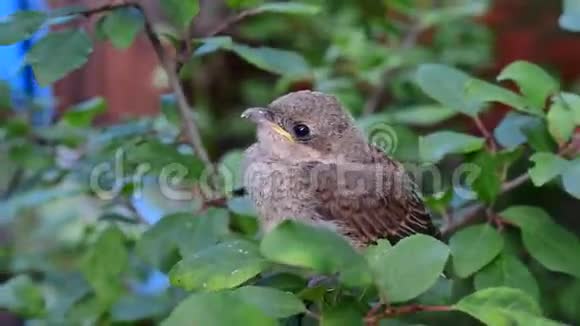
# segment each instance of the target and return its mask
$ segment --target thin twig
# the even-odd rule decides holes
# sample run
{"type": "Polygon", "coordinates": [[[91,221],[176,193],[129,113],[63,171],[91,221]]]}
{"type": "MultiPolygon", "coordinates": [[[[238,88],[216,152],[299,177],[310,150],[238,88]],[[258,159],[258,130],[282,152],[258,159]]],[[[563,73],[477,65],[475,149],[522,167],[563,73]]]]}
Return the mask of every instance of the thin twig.
{"type": "Polygon", "coordinates": [[[452,307],[443,305],[436,305],[432,306],[426,305],[413,304],[409,305],[396,307],[388,307],[380,313],[365,317],[365,324],[369,326],[377,325],[379,321],[385,318],[393,317],[420,312],[445,312],[453,310],[452,307]]]}
{"type": "MultiPolygon", "coordinates": [[[[486,206],[480,203],[474,203],[463,208],[458,214],[454,215],[459,215],[453,218],[454,222],[446,226],[441,232],[445,236],[449,235],[453,233],[459,229],[474,222],[481,217],[481,213],[486,210],[486,206]]],[[[527,182],[531,178],[527,172],[511,180],[504,183],[501,188],[500,194],[504,194],[511,191],[527,182]]]]}
{"type": "Polygon", "coordinates": [[[365,317],[365,319],[367,326],[374,326],[379,323],[378,322],[377,315],[380,314],[381,309],[383,308],[384,304],[381,300],[371,307],[371,308],[367,313],[365,317]]]}
{"type": "Polygon", "coordinates": [[[321,316],[316,313],[308,309],[306,309],[304,313],[308,316],[318,321],[321,320],[321,316]]]}
{"type": "Polygon", "coordinates": [[[204,162],[205,166],[209,169],[210,175],[214,174],[215,170],[214,166],[209,157],[208,153],[203,144],[198,126],[191,115],[192,111],[188,103],[181,84],[178,74],[172,61],[167,55],[163,46],[159,38],[153,28],[151,21],[143,7],[138,4],[134,6],[141,11],[145,19],[145,31],[155,51],[162,66],[166,73],[171,87],[176,97],[178,109],[183,120],[185,131],[189,144],[194,148],[200,159],[204,162]]]}
{"type": "Polygon", "coordinates": [[[188,103],[181,84],[179,77],[172,59],[168,57],[164,47],[160,39],[154,30],[152,22],[145,9],[140,3],[134,2],[123,2],[118,4],[109,4],[80,12],[78,13],[86,17],[96,14],[121,8],[131,7],[136,9],[143,15],[146,35],[151,43],[161,65],[167,75],[170,86],[176,97],[178,108],[183,121],[186,136],[189,144],[193,147],[200,159],[204,162],[205,166],[209,169],[210,175],[214,174],[215,170],[214,166],[210,159],[201,139],[201,135],[195,121],[191,115],[192,110],[188,103]]]}
{"type": "Polygon", "coordinates": [[[446,225],[441,231],[441,235],[446,236],[452,234],[459,229],[476,221],[480,217],[480,213],[485,209],[484,205],[479,203],[475,203],[462,208],[458,213],[454,214],[453,223],[446,225]]]}
{"type": "MultiPolygon", "coordinates": [[[[480,217],[480,213],[485,210],[486,206],[479,203],[474,203],[463,208],[456,218],[454,217],[455,222],[447,226],[441,231],[444,236],[452,234],[457,230],[476,221],[480,217]]],[[[528,182],[531,178],[528,172],[525,173],[509,181],[503,183],[499,194],[504,194],[513,190],[528,182]]],[[[558,151],[558,155],[571,154],[577,153],[580,149],[575,149],[575,142],[571,141],[567,146],[565,146],[558,151]]]]}
{"type": "Polygon", "coordinates": [[[255,16],[263,13],[265,9],[259,8],[255,8],[251,9],[245,10],[235,15],[228,18],[221,24],[217,26],[217,27],[206,34],[206,37],[210,37],[215,36],[224,32],[233,26],[237,24],[243,20],[249,17],[255,16]]]}
{"type": "MultiPolygon", "coordinates": [[[[481,217],[481,213],[486,210],[486,206],[480,203],[474,203],[463,208],[460,213],[455,214],[459,216],[452,218],[455,222],[448,225],[440,232],[445,236],[449,235],[460,229],[474,222],[481,217]]],[[[501,187],[500,194],[504,194],[511,191],[527,182],[531,178],[527,172],[509,181],[505,182],[501,187]]]]}
{"type": "Polygon", "coordinates": [[[518,177],[509,181],[504,183],[501,188],[501,192],[503,193],[508,192],[522,185],[528,181],[530,180],[530,175],[526,172],[518,177]]]}
{"type": "Polygon", "coordinates": [[[96,14],[102,13],[115,10],[117,9],[124,8],[134,7],[135,5],[134,3],[130,2],[121,2],[123,3],[110,4],[106,4],[102,6],[89,9],[78,12],[78,14],[79,14],[87,18],[96,14]]]}
{"type": "MultiPolygon", "coordinates": [[[[381,104],[381,100],[385,97],[387,90],[387,85],[390,81],[391,76],[397,71],[398,67],[390,67],[384,71],[381,77],[381,80],[365,104],[363,111],[363,115],[367,115],[371,114],[377,110],[381,104]]],[[[402,41],[399,47],[400,50],[406,50],[412,48],[416,44],[417,40],[424,28],[421,24],[415,23],[409,30],[402,41]]]]}
{"type": "Polygon", "coordinates": [[[498,147],[491,132],[489,131],[479,116],[474,116],[473,119],[478,129],[484,137],[485,138],[491,152],[496,152],[498,147]]]}
{"type": "MultiPolygon", "coordinates": [[[[255,8],[251,9],[245,10],[228,18],[222,23],[204,35],[204,37],[212,37],[221,34],[248,17],[252,17],[263,13],[265,9],[259,8],[255,8]]],[[[176,66],[176,71],[179,73],[192,54],[194,49],[191,45],[191,40],[194,36],[195,31],[193,23],[191,24],[188,29],[185,36],[178,46],[178,58],[176,66]]]]}

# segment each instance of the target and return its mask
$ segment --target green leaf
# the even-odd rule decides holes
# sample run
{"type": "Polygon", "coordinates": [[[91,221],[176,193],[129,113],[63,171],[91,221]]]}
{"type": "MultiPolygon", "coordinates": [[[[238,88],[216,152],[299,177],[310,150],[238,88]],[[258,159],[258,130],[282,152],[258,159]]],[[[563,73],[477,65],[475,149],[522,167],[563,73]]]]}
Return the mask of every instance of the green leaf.
{"type": "Polygon", "coordinates": [[[254,7],[264,2],[264,0],[226,0],[228,7],[236,9],[254,7]]]}
{"type": "Polygon", "coordinates": [[[414,126],[432,126],[447,120],[456,115],[457,111],[449,108],[433,105],[420,105],[418,106],[410,107],[390,113],[387,116],[391,121],[414,126]]]}
{"type": "Polygon", "coordinates": [[[433,286],[443,271],[445,265],[449,255],[449,248],[441,242],[431,237],[424,235],[414,235],[404,239],[399,242],[378,259],[370,258],[371,268],[375,277],[375,281],[381,292],[390,303],[404,302],[414,298],[423,293],[433,286]]]}
{"type": "Polygon", "coordinates": [[[549,270],[568,274],[573,276],[580,277],[580,240],[572,233],[554,222],[550,216],[543,210],[537,207],[525,206],[513,206],[500,213],[502,217],[520,228],[524,245],[531,255],[549,270]]]}
{"type": "Polygon", "coordinates": [[[239,188],[243,187],[243,179],[242,162],[244,154],[242,150],[233,150],[226,153],[220,160],[218,169],[220,173],[224,180],[224,188],[229,192],[239,188]]]}
{"type": "Polygon", "coordinates": [[[170,309],[172,303],[167,296],[162,296],[140,295],[133,294],[131,295],[123,296],[112,306],[110,312],[112,321],[117,322],[133,322],[165,316],[170,309]]]}
{"type": "Polygon", "coordinates": [[[480,112],[483,107],[483,103],[467,96],[464,91],[467,84],[472,78],[472,77],[459,70],[444,65],[436,64],[422,64],[419,68],[416,74],[416,81],[421,89],[428,95],[444,106],[474,117],[480,112]]]}
{"type": "Polygon", "coordinates": [[[575,125],[580,126],[580,95],[575,94],[571,93],[562,92],[556,97],[554,97],[554,101],[561,105],[562,105],[571,110],[574,114],[574,119],[575,125]]]}
{"type": "Polygon", "coordinates": [[[250,216],[254,217],[258,215],[257,214],[253,201],[249,197],[246,196],[242,197],[234,197],[227,201],[227,205],[228,209],[233,213],[244,216],[250,216]]]}
{"type": "Polygon", "coordinates": [[[7,17],[0,18],[0,46],[13,44],[29,38],[43,25],[47,18],[43,12],[33,11],[19,11],[7,17]]]}
{"type": "Polygon", "coordinates": [[[571,195],[580,200],[580,158],[578,158],[573,161],[569,162],[569,166],[562,174],[563,185],[565,190],[571,195]]]}
{"type": "Polygon", "coordinates": [[[285,220],[263,237],[260,247],[262,254],[273,262],[312,269],[323,274],[331,274],[339,272],[342,281],[353,286],[370,284],[370,276],[366,262],[346,241],[336,233],[326,229],[312,226],[289,220],[285,220]]]}
{"type": "Polygon", "coordinates": [[[491,288],[478,291],[464,298],[453,307],[470,315],[484,323],[491,326],[506,326],[513,325],[517,326],[538,325],[554,326],[559,324],[541,317],[542,314],[539,306],[531,297],[521,290],[503,287],[491,288]]]}
{"type": "Polygon", "coordinates": [[[544,119],[537,119],[530,121],[530,123],[522,127],[522,131],[525,135],[531,148],[538,152],[552,152],[557,148],[557,144],[553,140],[549,133],[546,123],[544,119]]]}
{"type": "Polygon", "coordinates": [[[187,256],[172,268],[169,274],[172,285],[181,287],[187,290],[200,290],[211,291],[230,288],[237,286],[252,278],[264,270],[268,265],[264,258],[260,256],[258,247],[250,242],[239,240],[219,244],[194,253],[187,256]]]}
{"type": "Polygon", "coordinates": [[[213,53],[221,49],[231,49],[234,43],[231,37],[227,36],[219,36],[215,37],[204,38],[200,40],[201,46],[198,47],[193,54],[195,56],[202,56],[213,53]]]}
{"type": "Polygon", "coordinates": [[[559,85],[557,81],[540,67],[534,64],[524,61],[515,61],[503,69],[497,79],[500,81],[511,80],[517,84],[522,94],[524,95],[530,106],[536,109],[541,109],[545,107],[547,98],[559,89],[559,85]]]}
{"type": "Polygon", "coordinates": [[[193,19],[199,12],[200,9],[199,4],[199,0],[161,0],[161,7],[162,9],[168,17],[177,27],[182,28],[189,26],[193,19]]]}
{"type": "Polygon", "coordinates": [[[574,281],[568,282],[559,294],[559,298],[557,298],[559,309],[563,317],[569,320],[580,320],[580,312],[577,307],[577,303],[580,302],[580,279],[575,279],[574,281]]]}
{"type": "Polygon", "coordinates": [[[89,38],[85,32],[81,30],[67,30],[63,31],[50,33],[33,46],[26,56],[26,62],[31,65],[35,75],[40,85],[46,86],[62,78],[72,71],[80,67],[86,63],[93,50],[91,42],[89,38]]]}
{"type": "Polygon", "coordinates": [[[504,253],[499,256],[490,264],[485,267],[476,274],[474,278],[474,282],[476,290],[481,290],[492,287],[508,287],[522,290],[536,300],[540,298],[540,292],[537,282],[534,277],[524,264],[517,258],[516,256],[504,253]]]}
{"type": "Polygon", "coordinates": [[[321,12],[321,7],[314,5],[302,3],[282,2],[275,2],[271,3],[267,3],[259,6],[255,9],[261,12],[270,13],[290,14],[295,15],[315,15],[321,12]]]}
{"type": "Polygon", "coordinates": [[[246,302],[243,298],[234,291],[221,291],[219,292],[206,292],[194,293],[181,302],[172,312],[167,319],[164,320],[161,325],[166,326],[202,325],[223,326],[239,325],[272,326],[278,325],[277,320],[264,312],[262,308],[250,302],[246,302]]]}
{"type": "Polygon", "coordinates": [[[111,303],[117,299],[123,288],[122,275],[127,267],[129,255],[124,244],[125,238],[124,234],[117,227],[110,227],[101,233],[96,241],[86,253],[82,260],[80,268],[87,280],[91,285],[102,303],[111,303]]]}
{"type": "Polygon", "coordinates": [[[454,193],[452,189],[446,189],[448,190],[441,191],[433,194],[429,196],[425,196],[424,201],[428,208],[437,213],[442,214],[446,213],[448,208],[451,204],[453,197],[454,193]]]}
{"type": "MultiPolygon", "coordinates": [[[[125,162],[129,168],[136,168],[147,162],[150,173],[157,173],[159,180],[173,187],[177,183],[187,184],[193,181],[198,181],[204,170],[203,162],[196,156],[188,152],[183,152],[173,144],[166,143],[162,142],[158,139],[151,139],[146,141],[130,144],[124,147],[126,149],[125,162]]],[[[175,188],[168,187],[164,189],[170,192],[175,188]]]]}
{"type": "Polygon", "coordinates": [[[486,141],[482,138],[451,131],[441,131],[420,138],[419,143],[419,150],[421,158],[423,161],[436,163],[449,154],[453,154],[468,153],[476,151],[482,148],[485,142],[486,141]]]}
{"type": "Polygon", "coordinates": [[[524,132],[524,128],[532,126],[539,121],[540,118],[532,116],[520,114],[520,113],[511,111],[505,117],[495,129],[494,132],[494,136],[499,144],[503,147],[510,148],[514,148],[527,142],[527,137],[524,132]]]}
{"type": "Polygon", "coordinates": [[[580,3],[575,0],[564,0],[564,6],[563,13],[559,19],[559,23],[560,27],[567,30],[576,32],[580,32],[580,3]]]}
{"type": "Polygon", "coordinates": [[[231,50],[248,62],[261,69],[280,75],[292,77],[301,77],[309,74],[310,68],[305,59],[298,53],[291,51],[267,47],[252,47],[240,44],[233,44],[231,50]]]}
{"type": "Polygon", "coordinates": [[[304,312],[306,309],[303,303],[293,294],[291,292],[287,292],[268,287],[248,286],[239,288],[235,292],[236,296],[246,303],[259,308],[261,310],[268,316],[276,318],[285,318],[304,312]]]}
{"type": "Polygon", "coordinates": [[[107,307],[95,297],[92,296],[79,302],[76,302],[66,314],[66,321],[72,324],[78,325],[83,323],[90,324],[97,324],[102,315],[107,312],[107,307]]]}
{"type": "Polygon", "coordinates": [[[363,312],[360,308],[360,303],[353,300],[345,300],[336,305],[323,307],[323,309],[320,321],[320,326],[363,326],[364,324],[363,320],[364,316],[363,312]]]}
{"type": "Polygon", "coordinates": [[[61,121],[65,123],[70,126],[83,128],[90,127],[94,119],[100,114],[105,113],[107,105],[105,99],[101,97],[96,97],[78,104],[73,107],[65,112],[62,117],[61,121]]]}
{"type": "Polygon", "coordinates": [[[234,43],[230,37],[211,37],[199,40],[203,44],[192,54],[195,56],[203,56],[214,52],[220,49],[232,51],[248,62],[261,69],[277,74],[290,77],[301,77],[309,74],[311,69],[305,59],[298,53],[291,51],[267,47],[251,47],[246,45],[234,43]]]}
{"type": "Polygon", "coordinates": [[[453,20],[456,19],[473,16],[479,16],[485,14],[489,6],[488,1],[475,0],[477,1],[468,1],[456,3],[453,3],[449,5],[438,6],[434,8],[430,8],[430,10],[420,16],[421,21],[426,27],[443,23],[448,23],[453,20]]]}
{"type": "Polygon", "coordinates": [[[562,158],[554,154],[550,153],[542,152],[533,154],[530,158],[530,161],[534,162],[534,166],[530,168],[528,172],[532,181],[534,185],[538,187],[543,185],[560,175],[569,167],[569,162],[562,158]]]}
{"type": "Polygon", "coordinates": [[[175,126],[181,126],[182,121],[177,106],[175,96],[174,94],[165,94],[161,96],[161,111],[163,115],[167,121],[175,126]]]}
{"type": "Polygon", "coordinates": [[[181,213],[169,215],[164,217],[143,234],[136,244],[136,250],[140,257],[144,259],[149,263],[156,267],[164,269],[171,260],[175,257],[174,252],[179,251],[183,257],[214,245],[221,239],[229,234],[229,220],[227,211],[220,209],[209,209],[206,213],[200,216],[196,216],[188,213],[181,213]]]}
{"type": "Polygon", "coordinates": [[[567,103],[563,97],[555,97],[547,115],[548,129],[553,138],[560,144],[564,144],[570,140],[576,128],[576,114],[567,103]]]}
{"type": "Polygon", "coordinates": [[[102,22],[102,31],[115,48],[122,49],[126,49],[131,46],[137,36],[142,30],[144,26],[144,19],[141,13],[137,10],[133,8],[122,8],[114,10],[107,15],[102,22]]]}
{"type": "Polygon", "coordinates": [[[376,266],[383,260],[392,247],[388,240],[378,240],[377,244],[367,247],[364,253],[365,258],[371,267],[376,266]]]}
{"type": "Polygon", "coordinates": [[[543,115],[541,108],[536,108],[529,106],[526,100],[517,94],[509,90],[479,79],[472,78],[465,86],[465,92],[470,98],[474,98],[484,103],[493,102],[497,102],[505,104],[517,110],[540,116],[543,115]]]}
{"type": "Polygon", "coordinates": [[[26,275],[19,275],[0,285],[0,308],[28,317],[37,317],[42,315],[45,311],[45,300],[41,288],[26,275]]]}
{"type": "Polygon", "coordinates": [[[452,257],[454,271],[456,275],[462,278],[466,278],[479,270],[492,261],[501,251],[503,247],[503,239],[499,233],[487,223],[468,227],[454,234],[449,242],[452,257]]]}
{"type": "Polygon", "coordinates": [[[483,151],[478,154],[473,162],[475,164],[480,168],[480,172],[473,181],[471,188],[476,191],[479,198],[486,203],[493,203],[500,192],[501,188],[501,183],[500,175],[503,165],[498,156],[487,151],[483,151]]]}

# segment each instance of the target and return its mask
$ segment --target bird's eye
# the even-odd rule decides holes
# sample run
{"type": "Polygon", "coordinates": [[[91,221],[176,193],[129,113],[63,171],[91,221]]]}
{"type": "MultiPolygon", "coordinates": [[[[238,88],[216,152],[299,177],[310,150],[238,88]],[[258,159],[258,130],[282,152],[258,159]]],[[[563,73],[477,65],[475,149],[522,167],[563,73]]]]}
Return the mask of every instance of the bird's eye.
{"type": "Polygon", "coordinates": [[[297,138],[305,138],[309,136],[310,135],[310,131],[309,127],[303,124],[298,124],[293,127],[294,134],[295,134],[297,138]]]}

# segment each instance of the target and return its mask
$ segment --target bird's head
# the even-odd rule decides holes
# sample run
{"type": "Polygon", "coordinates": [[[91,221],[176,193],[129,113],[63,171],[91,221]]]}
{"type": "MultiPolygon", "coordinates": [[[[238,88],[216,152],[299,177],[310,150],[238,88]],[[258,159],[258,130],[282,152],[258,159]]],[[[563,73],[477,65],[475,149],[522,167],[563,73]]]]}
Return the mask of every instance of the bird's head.
{"type": "Polygon", "coordinates": [[[360,132],[355,126],[352,118],[343,108],[335,97],[318,92],[308,91],[300,91],[285,95],[275,100],[267,108],[249,108],[241,115],[257,124],[258,141],[273,154],[289,159],[301,160],[318,159],[342,155],[344,158],[360,156],[360,151],[366,149],[366,143],[360,132]]]}

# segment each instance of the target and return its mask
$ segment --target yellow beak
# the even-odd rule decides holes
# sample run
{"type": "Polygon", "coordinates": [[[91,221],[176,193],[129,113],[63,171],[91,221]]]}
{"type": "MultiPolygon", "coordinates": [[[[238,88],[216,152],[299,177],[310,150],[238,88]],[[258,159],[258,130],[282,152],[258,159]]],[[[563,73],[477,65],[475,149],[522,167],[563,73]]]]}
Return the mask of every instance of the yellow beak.
{"type": "Polygon", "coordinates": [[[294,139],[290,133],[289,133],[281,127],[279,125],[272,123],[271,126],[273,130],[284,138],[291,142],[294,142],[294,139]]]}
{"type": "Polygon", "coordinates": [[[272,121],[268,114],[268,109],[256,107],[257,108],[250,108],[246,110],[242,113],[241,117],[248,119],[258,124],[266,124],[273,129],[274,133],[275,132],[290,142],[294,142],[294,139],[290,133],[289,133],[277,124],[272,121]]]}

